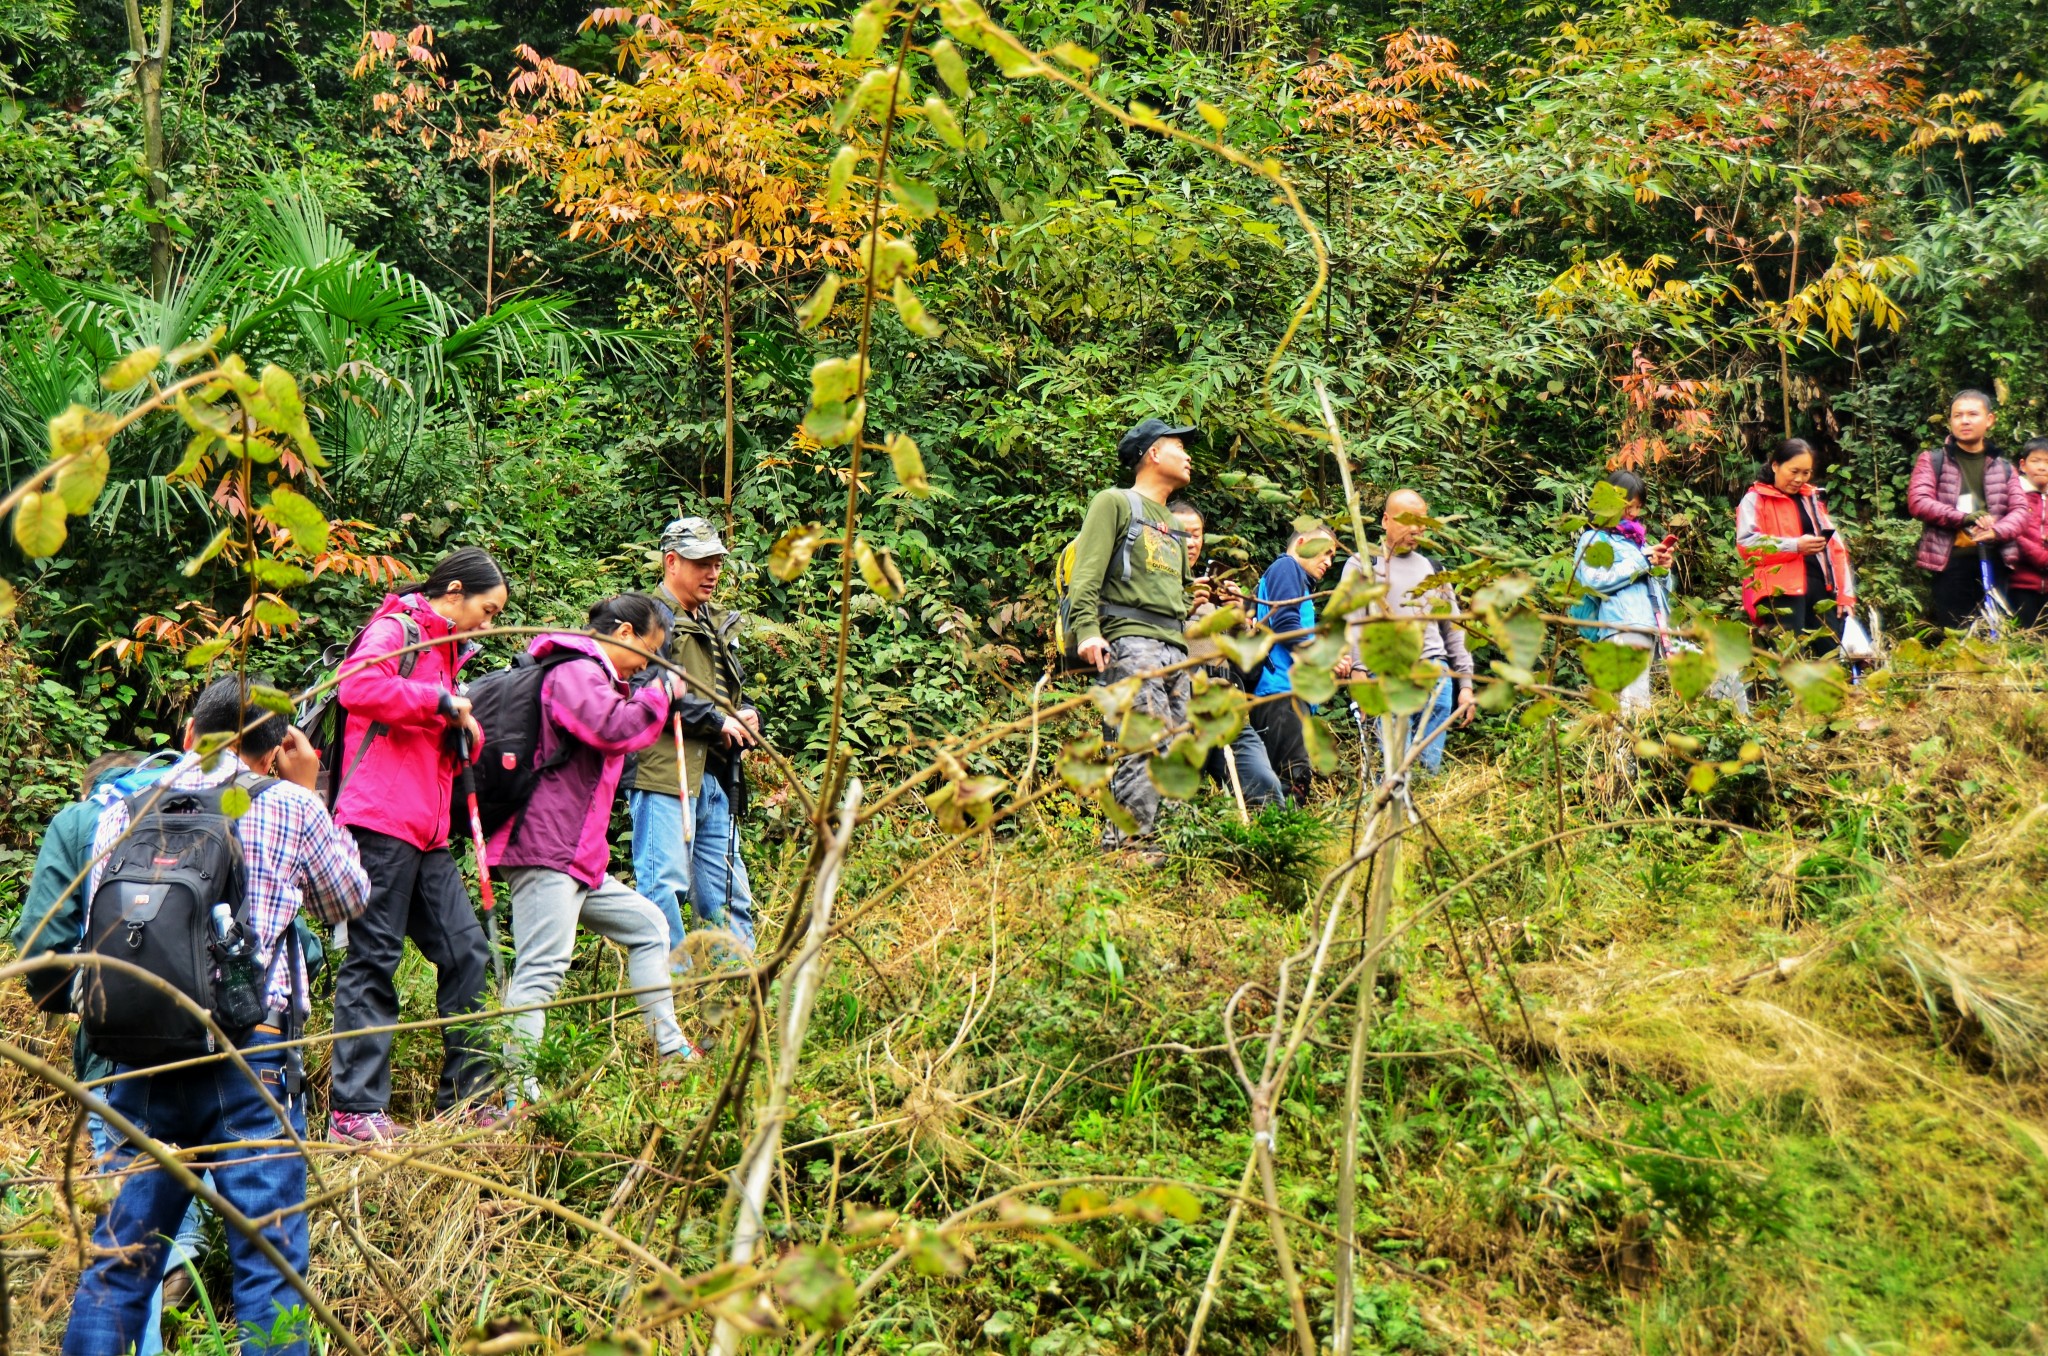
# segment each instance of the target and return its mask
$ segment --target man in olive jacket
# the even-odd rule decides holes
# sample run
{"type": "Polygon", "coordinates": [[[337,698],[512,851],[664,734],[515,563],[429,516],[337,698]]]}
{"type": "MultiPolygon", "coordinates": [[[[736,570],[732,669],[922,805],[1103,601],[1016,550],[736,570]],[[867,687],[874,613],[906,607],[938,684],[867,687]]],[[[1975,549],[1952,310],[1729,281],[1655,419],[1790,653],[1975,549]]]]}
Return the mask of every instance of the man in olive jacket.
{"type": "MultiPolygon", "coordinates": [[[[673,701],[670,735],[638,754],[628,790],[637,889],[661,909],[668,923],[672,946],[682,943],[685,927],[679,901],[687,897],[700,924],[724,929],[750,947],[755,935],[751,887],[738,842],[738,824],[747,806],[742,751],[759,744],[760,714],[744,697],[744,672],[736,641],[741,614],[712,605],[727,551],[711,522],[690,516],[670,523],[662,535],[663,579],[655,595],[669,622],[665,656],[689,677],[689,691],[673,701]],[[683,757],[677,764],[678,727],[683,757]]],[[[643,671],[648,681],[660,675],[657,665],[643,671]]]]}
{"type": "MultiPolygon", "coordinates": [[[[1180,527],[1165,505],[1191,480],[1191,462],[1184,440],[1197,430],[1147,418],[1125,434],[1118,445],[1119,464],[1132,479],[1130,487],[1105,489],[1093,496],[1077,540],[1069,603],[1077,653],[1107,684],[1146,673],[1133,706],[1171,728],[1186,724],[1192,681],[1187,668],[1163,675],[1153,672],[1187,660],[1186,621],[1193,575],[1180,527]]],[[[1112,776],[1111,795],[1135,822],[1134,840],[1149,840],[1156,825],[1160,796],[1147,771],[1147,752],[1124,756],[1112,776]]],[[[1157,865],[1165,859],[1156,849],[1141,845],[1132,849],[1138,865],[1157,865]]],[[[1127,835],[1113,823],[1103,833],[1104,848],[1123,847],[1127,835]]],[[[1117,728],[1105,726],[1105,739],[1115,741],[1117,728]]]]}

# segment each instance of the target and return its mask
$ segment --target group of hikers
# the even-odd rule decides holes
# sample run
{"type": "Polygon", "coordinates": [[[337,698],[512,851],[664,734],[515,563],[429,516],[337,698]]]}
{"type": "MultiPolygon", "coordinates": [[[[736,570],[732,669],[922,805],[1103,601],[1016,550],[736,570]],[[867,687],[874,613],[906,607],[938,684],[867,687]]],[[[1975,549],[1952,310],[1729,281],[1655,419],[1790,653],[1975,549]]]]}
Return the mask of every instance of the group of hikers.
{"type": "MultiPolygon", "coordinates": [[[[401,1016],[396,977],[407,938],[434,969],[444,1055],[434,1102],[444,1120],[490,1130],[539,1094],[528,1077],[501,1088],[498,1069],[531,1060],[583,928],[618,944],[665,1083],[701,1057],[677,1021],[671,977],[687,966],[685,913],[735,955],[754,941],[753,901],[737,826],[747,801],[742,752],[760,742],[760,714],[747,700],[734,614],[712,603],[728,551],[711,522],[694,516],[670,523],[661,537],[662,575],[653,592],[610,596],[590,607],[585,631],[536,634],[509,673],[525,673],[532,706],[497,730],[482,727],[463,670],[509,600],[506,575],[484,550],[455,550],[410,591],[386,597],[338,661],[339,738],[326,747],[264,701],[260,679],[220,677],[198,694],[177,754],[104,754],[45,836],[15,941],[22,956],[74,952],[108,962],[36,971],[31,994],[44,1009],[79,1014],[75,1069],[117,1119],[89,1118],[93,1148],[107,1171],[133,1170],[93,1228],[94,1255],[79,1281],[62,1350],[80,1356],[160,1350],[164,1287],[186,1288],[201,1215],[189,1182],[142,1164],[128,1127],[168,1147],[194,1150],[200,1181],[248,1219],[302,1277],[308,1260],[305,1160],[278,1142],[283,1114],[295,1139],[307,1131],[299,1033],[310,1010],[305,914],[333,926],[346,951],[335,977],[328,1139],[375,1148],[408,1135],[392,1117],[392,1041],[401,1016]],[[463,836],[458,793],[495,759],[526,770],[517,802],[480,844],[479,869],[510,886],[514,963],[501,1005],[512,1012],[508,1047],[495,1050],[480,1018],[496,955],[449,844],[463,836]],[[611,818],[622,782],[628,789],[635,887],[611,876],[611,818]],[[210,1010],[254,1077],[219,1059],[154,1070],[216,1046],[189,1004],[210,1010]]],[[[230,1229],[234,1311],[253,1351],[303,1352],[304,1334],[264,1337],[302,1298],[252,1241],[230,1229]]]]}
{"type": "MultiPolygon", "coordinates": [[[[1316,640],[1316,601],[1339,548],[1336,533],[1318,522],[1299,526],[1256,584],[1250,608],[1277,637],[1254,672],[1240,671],[1203,633],[1217,607],[1246,604],[1241,585],[1198,571],[1205,543],[1204,515],[1183,496],[1194,475],[1187,442],[1198,430],[1146,418],[1122,437],[1117,454],[1130,483],[1095,494],[1073,546],[1061,621],[1072,660],[1106,684],[1137,678],[1133,707],[1171,730],[1186,727],[1195,671],[1250,694],[1249,723],[1230,745],[1211,754],[1204,772],[1254,805],[1304,799],[1314,776],[1302,722],[1315,709],[1294,695],[1290,674],[1299,651],[1316,640]]],[[[1952,398],[1945,442],[1920,454],[1909,479],[1908,510],[1923,525],[1915,562],[1929,577],[1929,624],[1948,631],[2036,625],[2048,594],[2048,438],[2028,440],[2014,461],[1990,438],[1997,418],[1992,396],[1972,388],[1952,398]]],[[[1790,437],[1769,451],[1736,509],[1735,545],[1745,567],[1742,607],[1759,634],[1792,632],[1808,650],[1831,648],[1854,660],[1872,657],[1871,626],[1859,618],[1856,579],[1849,552],[1814,485],[1818,454],[1806,440],[1790,437]]],[[[1418,490],[1397,487],[1386,498],[1377,553],[1345,559],[1343,578],[1368,578],[1384,587],[1377,615],[1421,619],[1421,656],[1439,676],[1394,746],[1414,749],[1403,761],[1423,775],[1440,770],[1447,733],[1475,716],[1474,667],[1454,593],[1419,547],[1431,509],[1418,490]]],[[[1650,539],[1645,481],[1631,470],[1613,470],[1604,477],[1623,502],[1612,526],[1588,525],[1575,542],[1571,570],[1583,635],[1664,654],[1676,644],[1666,584],[1680,545],[1676,532],[1650,539]]],[[[1154,842],[1160,800],[1143,751],[1119,758],[1110,792],[1133,827],[1105,824],[1102,843],[1144,866],[1164,861],[1154,842]]],[[[1333,667],[1340,682],[1364,671],[1358,640],[1370,608],[1346,616],[1347,644],[1333,667]]],[[[1650,663],[1616,695],[1624,714],[1650,705],[1655,664],[1650,663]]],[[[1746,704],[1741,685],[1722,683],[1713,693],[1746,704]]]]}
{"type": "MultiPolygon", "coordinates": [[[[30,984],[40,1007],[79,1014],[75,1075],[106,1099],[87,1125],[97,1160],[126,1181],[97,1222],[62,1349],[77,1356],[158,1349],[165,1290],[187,1276],[199,1219],[192,1178],[135,1162],[149,1142],[187,1151],[201,1187],[245,1216],[301,1277],[307,1265],[306,1162],[277,1143],[281,1116],[301,1138],[307,1110],[298,1036],[310,1011],[308,954],[319,942],[301,914],[332,924],[345,953],[335,977],[328,1138],[375,1149],[410,1133],[390,1115],[398,969],[408,938],[434,970],[444,1052],[434,1105],[444,1120],[490,1130],[539,1096],[529,1075],[504,1084],[498,1070],[531,1061],[583,929],[618,943],[665,1082],[701,1057],[679,1024],[672,993],[691,923],[742,953],[754,942],[753,900],[738,830],[748,799],[742,754],[761,740],[738,647],[739,616],[713,603],[728,550],[711,522],[686,516],[663,530],[658,586],[596,602],[583,629],[534,635],[513,668],[465,683],[465,668],[509,601],[507,576],[484,550],[455,550],[411,590],[385,598],[338,660],[338,720],[323,747],[244,674],[215,680],[198,695],[177,753],[102,755],[45,836],[15,941],[22,956],[52,955],[30,984]],[[500,1002],[511,1015],[503,1049],[480,1020],[497,949],[491,880],[509,887],[514,963],[500,1002]],[[630,816],[633,887],[610,875],[612,807],[623,790],[630,816]],[[482,923],[449,845],[469,828],[485,893],[482,923]],[[519,788],[488,827],[475,791],[484,782],[519,788]],[[203,1009],[254,1076],[217,1057],[203,1009]]],[[[1116,448],[1129,484],[1097,493],[1066,559],[1062,619],[1072,659],[1102,683],[1136,680],[1132,705],[1170,731],[1186,725],[1196,682],[1233,684],[1251,699],[1247,725],[1205,768],[1250,806],[1305,800],[1316,775],[1294,682],[1340,542],[1327,525],[1300,524],[1246,598],[1240,583],[1203,571],[1205,516],[1187,499],[1194,428],[1145,419],[1116,448]],[[1215,611],[1243,607],[1276,637],[1254,672],[1241,671],[1204,629],[1215,611]]],[[[1966,630],[1981,615],[2034,625],[2048,589],[2048,439],[2026,443],[2015,467],[1992,441],[1992,399],[1965,390],[1951,403],[1948,440],[1919,457],[1909,493],[1936,626],[1966,630]]],[[[1448,733],[1475,717],[1474,664],[1453,590],[1420,547],[1432,510],[1421,492],[1404,486],[1386,496],[1377,551],[1344,559],[1341,575],[1376,601],[1347,615],[1335,677],[1364,676],[1361,635],[1373,617],[1413,617],[1433,680],[1417,710],[1381,735],[1419,773],[1439,770],[1448,733]]],[[[1850,555],[1814,488],[1815,449],[1793,438],[1771,451],[1735,513],[1745,609],[1756,627],[1850,646],[1859,601],[1850,555]]],[[[1571,562],[1584,632],[1661,653],[1672,642],[1666,585],[1678,536],[1651,541],[1643,480],[1624,469],[1607,475],[1623,506],[1611,525],[1585,528],[1571,562]]],[[[301,1297],[256,1243],[230,1230],[234,1310],[253,1350],[303,1352],[304,1336],[271,1328],[301,1297]]],[[[1140,864],[1155,864],[1160,795],[1141,752],[1120,758],[1110,784],[1121,813],[1102,838],[1140,864]]],[[[1618,696],[1631,713],[1650,702],[1651,665],[1618,696]]]]}

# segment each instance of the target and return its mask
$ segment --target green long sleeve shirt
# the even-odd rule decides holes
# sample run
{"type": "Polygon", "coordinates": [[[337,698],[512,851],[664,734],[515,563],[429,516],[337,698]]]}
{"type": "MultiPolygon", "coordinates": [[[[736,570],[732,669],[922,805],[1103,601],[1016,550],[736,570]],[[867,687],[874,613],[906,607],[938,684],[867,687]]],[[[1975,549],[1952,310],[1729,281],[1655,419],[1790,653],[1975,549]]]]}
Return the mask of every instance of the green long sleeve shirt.
{"type": "Polygon", "coordinates": [[[1122,489],[1106,489],[1094,495],[1078,537],[1070,599],[1073,631],[1076,643],[1097,637],[1112,641],[1128,636],[1148,637],[1185,650],[1186,644],[1181,625],[1187,615],[1192,578],[1185,544],[1165,506],[1137,495],[1147,527],[1130,546],[1130,578],[1125,580],[1120,547],[1132,521],[1131,495],[1122,489]],[[1115,614],[1117,608],[1144,610],[1164,620],[1154,621],[1115,614]]]}

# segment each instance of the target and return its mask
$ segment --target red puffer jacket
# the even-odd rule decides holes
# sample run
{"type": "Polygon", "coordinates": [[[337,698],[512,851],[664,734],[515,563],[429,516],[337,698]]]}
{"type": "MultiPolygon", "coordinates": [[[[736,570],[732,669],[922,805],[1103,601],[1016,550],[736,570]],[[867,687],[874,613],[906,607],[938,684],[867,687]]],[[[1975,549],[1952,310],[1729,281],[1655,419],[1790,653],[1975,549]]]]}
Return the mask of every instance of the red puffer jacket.
{"type": "Polygon", "coordinates": [[[2016,485],[2011,495],[2011,508],[1998,524],[1998,536],[2011,544],[2016,553],[2011,581],[2013,588],[2048,593],[2048,496],[2041,491],[2016,485]]]}

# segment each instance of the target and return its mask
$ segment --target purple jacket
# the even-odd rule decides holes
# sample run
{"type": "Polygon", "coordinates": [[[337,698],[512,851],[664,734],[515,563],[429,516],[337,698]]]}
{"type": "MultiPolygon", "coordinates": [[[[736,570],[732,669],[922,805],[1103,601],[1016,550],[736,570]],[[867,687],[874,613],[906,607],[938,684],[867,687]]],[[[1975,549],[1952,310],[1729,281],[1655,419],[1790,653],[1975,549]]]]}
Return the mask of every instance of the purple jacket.
{"type": "Polygon", "coordinates": [[[591,889],[603,882],[611,858],[608,831],[612,808],[626,756],[648,746],[662,735],[670,706],[666,684],[650,684],[634,691],[621,679],[598,642],[579,635],[549,634],[534,638],[529,648],[536,659],[569,650],[590,658],[557,664],[543,679],[541,693],[542,729],[537,758],[544,766],[568,746],[567,758],[543,771],[523,812],[498,830],[488,846],[492,867],[539,867],[563,872],[591,889]]]}
{"type": "MultiPolygon", "coordinates": [[[[1947,443],[1939,486],[1935,484],[1933,465],[1934,449],[1924,451],[1916,462],[1909,481],[1907,504],[1910,514],[1925,525],[1916,552],[1916,563],[1923,569],[1937,574],[1949,566],[1957,530],[1975,518],[1958,512],[1955,506],[1963,488],[1962,472],[1956,461],[1957,451],[1951,438],[1947,443]]],[[[1986,443],[1985,503],[1977,512],[2002,520],[2011,509],[2010,493],[2016,472],[2002,452],[1986,443]]],[[[2000,546],[2010,560],[2010,544],[2000,546]]]]}

